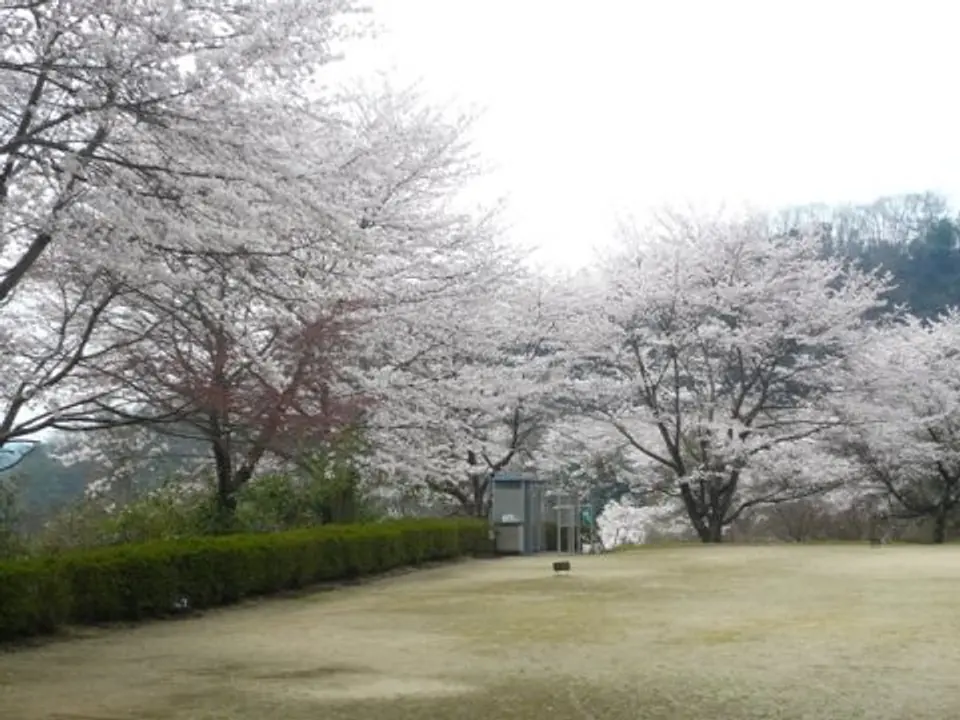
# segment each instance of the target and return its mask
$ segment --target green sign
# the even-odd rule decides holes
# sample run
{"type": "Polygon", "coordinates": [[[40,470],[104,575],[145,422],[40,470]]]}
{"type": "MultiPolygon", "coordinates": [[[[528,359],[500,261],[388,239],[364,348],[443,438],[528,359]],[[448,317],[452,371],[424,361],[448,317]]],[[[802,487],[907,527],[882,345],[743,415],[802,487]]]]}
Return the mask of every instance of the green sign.
{"type": "Polygon", "coordinates": [[[588,526],[593,526],[592,508],[586,507],[581,510],[581,521],[583,525],[588,526]]]}

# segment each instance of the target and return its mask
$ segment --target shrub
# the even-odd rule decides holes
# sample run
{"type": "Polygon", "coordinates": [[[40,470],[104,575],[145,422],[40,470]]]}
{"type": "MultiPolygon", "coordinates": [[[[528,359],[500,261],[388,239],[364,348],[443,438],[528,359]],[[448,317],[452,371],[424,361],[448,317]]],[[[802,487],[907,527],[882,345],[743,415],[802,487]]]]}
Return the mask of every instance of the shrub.
{"type": "Polygon", "coordinates": [[[0,641],[51,632],[61,625],[136,620],[169,614],[182,597],[195,609],[233,603],[245,597],[304,587],[313,583],[359,577],[432,560],[448,559],[477,552],[488,533],[484,521],[430,519],[395,521],[362,525],[332,525],[280,533],[196,538],[159,541],[69,551],[48,557],[0,563],[0,641]]]}
{"type": "Polygon", "coordinates": [[[184,485],[175,481],[171,481],[121,508],[102,521],[101,528],[107,544],[141,543],[159,540],[178,539],[210,533],[214,526],[216,511],[215,496],[209,487],[184,485]]]}
{"type": "Polygon", "coordinates": [[[70,618],[70,598],[67,586],[51,560],[30,559],[0,563],[0,640],[51,632],[70,618]]]}
{"type": "MultiPolygon", "coordinates": [[[[202,479],[188,482],[176,476],[118,507],[108,498],[86,498],[57,513],[33,539],[33,545],[48,551],[84,547],[138,543],[222,534],[223,524],[229,525],[235,533],[275,532],[334,523],[370,522],[378,518],[369,499],[363,493],[357,473],[346,463],[315,453],[304,458],[296,472],[261,476],[244,485],[236,495],[237,505],[235,516],[225,519],[219,516],[214,485],[202,479]]],[[[0,487],[0,559],[14,555],[17,546],[8,543],[14,550],[5,551],[4,537],[19,540],[14,533],[4,534],[2,485],[0,487]]]]}
{"type": "Polygon", "coordinates": [[[19,533],[23,515],[18,488],[10,478],[0,478],[0,559],[16,557],[23,554],[26,549],[22,541],[19,533]]]}
{"type": "Polygon", "coordinates": [[[93,502],[85,499],[57,512],[31,540],[35,549],[41,552],[49,553],[87,546],[94,546],[109,543],[113,539],[110,534],[113,530],[107,526],[111,519],[104,509],[93,502]]]}

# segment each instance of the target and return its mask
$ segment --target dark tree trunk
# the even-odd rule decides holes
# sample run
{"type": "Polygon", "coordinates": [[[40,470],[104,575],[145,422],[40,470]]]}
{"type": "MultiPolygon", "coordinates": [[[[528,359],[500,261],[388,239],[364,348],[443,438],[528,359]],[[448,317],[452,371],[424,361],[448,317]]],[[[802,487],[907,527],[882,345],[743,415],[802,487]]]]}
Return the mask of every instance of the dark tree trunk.
{"type": "Polygon", "coordinates": [[[704,501],[699,500],[690,486],[689,482],[682,482],[680,486],[682,499],[690,521],[701,542],[705,544],[715,544],[722,543],[723,537],[725,510],[729,503],[726,494],[722,498],[719,493],[708,493],[704,501]]]}
{"type": "Polygon", "coordinates": [[[718,544],[723,542],[723,526],[722,516],[710,517],[708,528],[708,539],[704,540],[705,543],[718,544]]]}
{"type": "Polygon", "coordinates": [[[490,486],[490,482],[486,476],[475,476],[471,478],[470,487],[471,498],[464,509],[467,515],[480,518],[485,518],[489,516],[490,510],[490,502],[488,496],[488,491],[490,486]]]}
{"type": "Polygon", "coordinates": [[[723,542],[723,526],[712,521],[706,523],[702,521],[698,524],[694,524],[697,532],[699,540],[704,544],[719,544],[723,542]]]}
{"type": "Polygon", "coordinates": [[[710,543],[710,534],[709,529],[704,519],[704,511],[694,494],[690,486],[689,482],[684,481],[680,483],[681,496],[690,521],[702,543],[710,543]]]}
{"type": "Polygon", "coordinates": [[[235,496],[232,494],[224,496],[218,494],[217,498],[216,515],[213,519],[213,527],[212,529],[215,534],[230,534],[237,530],[236,514],[237,502],[235,496]]]}
{"type": "Polygon", "coordinates": [[[213,451],[217,483],[217,493],[218,499],[224,498],[231,494],[233,473],[233,465],[229,451],[221,447],[220,443],[213,443],[213,451]]]}
{"type": "Polygon", "coordinates": [[[704,518],[700,518],[698,522],[694,524],[699,540],[704,544],[719,544],[723,542],[724,526],[721,520],[711,516],[704,518]]]}
{"type": "Polygon", "coordinates": [[[213,532],[220,534],[226,534],[232,532],[235,528],[237,502],[235,497],[236,485],[232,460],[229,450],[223,447],[222,443],[215,440],[212,444],[215,463],[216,479],[217,483],[216,492],[216,514],[213,520],[213,532]]]}
{"type": "Polygon", "coordinates": [[[946,539],[946,533],[948,517],[948,508],[946,504],[941,504],[937,511],[934,520],[933,542],[936,544],[943,544],[946,539]]]}

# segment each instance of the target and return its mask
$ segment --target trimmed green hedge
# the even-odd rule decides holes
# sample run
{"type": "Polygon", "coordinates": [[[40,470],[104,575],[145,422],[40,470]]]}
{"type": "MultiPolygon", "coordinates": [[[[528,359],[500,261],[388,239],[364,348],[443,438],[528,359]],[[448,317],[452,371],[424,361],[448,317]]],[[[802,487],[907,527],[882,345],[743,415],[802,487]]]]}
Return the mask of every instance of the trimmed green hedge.
{"type": "Polygon", "coordinates": [[[186,599],[191,610],[233,603],[245,597],[304,587],[314,583],[354,578],[427,562],[474,554],[487,539],[487,526],[483,520],[428,519],[395,521],[363,525],[331,525],[313,529],[267,534],[223,536],[114,546],[75,551],[56,556],[0,563],[0,641],[53,632],[62,625],[136,620],[170,614],[181,597],[186,599]]]}

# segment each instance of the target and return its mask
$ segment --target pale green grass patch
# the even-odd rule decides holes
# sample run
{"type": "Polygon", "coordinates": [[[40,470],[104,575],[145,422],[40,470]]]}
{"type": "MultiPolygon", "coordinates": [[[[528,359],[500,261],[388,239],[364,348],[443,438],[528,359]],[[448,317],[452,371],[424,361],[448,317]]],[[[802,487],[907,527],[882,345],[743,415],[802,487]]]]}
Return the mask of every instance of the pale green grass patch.
{"type": "Polygon", "coordinates": [[[7,720],[73,719],[102,720],[286,719],[392,720],[520,718],[570,720],[804,719],[937,720],[955,716],[960,705],[960,611],[960,548],[833,546],[686,547],[572,558],[573,573],[555,577],[550,567],[553,556],[467,563],[295,599],[264,601],[180,622],[155,623],[128,630],[86,631],[88,637],[0,655],[0,716],[7,720]]]}

